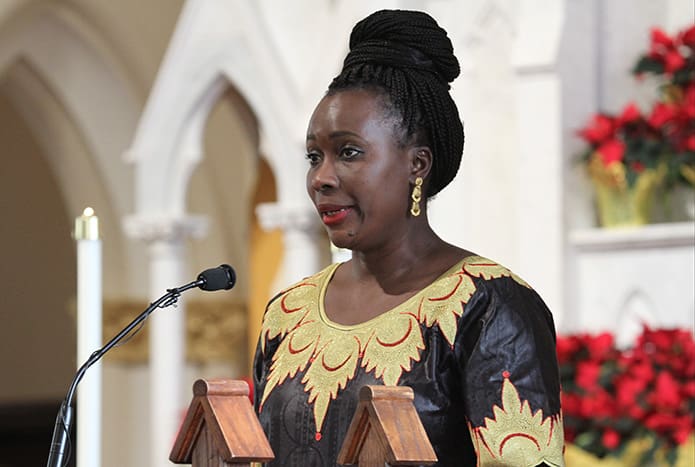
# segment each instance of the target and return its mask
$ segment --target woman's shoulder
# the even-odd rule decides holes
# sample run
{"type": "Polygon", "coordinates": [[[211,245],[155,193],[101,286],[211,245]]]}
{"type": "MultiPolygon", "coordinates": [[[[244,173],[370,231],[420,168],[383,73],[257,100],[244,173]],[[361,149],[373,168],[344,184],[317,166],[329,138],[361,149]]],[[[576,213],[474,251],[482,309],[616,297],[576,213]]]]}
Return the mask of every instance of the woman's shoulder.
{"type": "Polygon", "coordinates": [[[475,319],[480,318],[487,322],[496,321],[512,321],[529,325],[533,322],[537,324],[552,324],[552,313],[543,299],[524,279],[510,269],[501,264],[481,256],[466,257],[462,262],[461,269],[473,284],[474,290],[466,305],[466,314],[475,319]]]}
{"type": "Polygon", "coordinates": [[[519,275],[506,266],[488,258],[477,255],[470,255],[461,260],[452,271],[443,277],[440,283],[456,284],[459,288],[467,289],[468,298],[465,305],[467,314],[477,314],[472,312],[476,309],[483,313],[490,313],[494,308],[497,312],[526,313],[534,309],[541,311],[545,314],[549,312],[546,305],[538,293],[519,275]]]}
{"type": "Polygon", "coordinates": [[[477,284],[483,285],[483,283],[493,281],[500,278],[509,278],[515,283],[523,287],[530,289],[530,285],[523,279],[509,268],[491,259],[475,254],[469,254],[462,259],[445,275],[450,275],[463,276],[468,279],[472,280],[477,284]]]}

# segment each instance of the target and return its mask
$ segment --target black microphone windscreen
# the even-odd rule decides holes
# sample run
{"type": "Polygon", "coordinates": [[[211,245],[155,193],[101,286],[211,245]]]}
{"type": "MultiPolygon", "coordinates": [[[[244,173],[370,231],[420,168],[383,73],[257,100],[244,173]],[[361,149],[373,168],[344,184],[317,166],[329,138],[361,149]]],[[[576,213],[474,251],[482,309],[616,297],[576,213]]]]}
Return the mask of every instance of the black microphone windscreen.
{"type": "Polygon", "coordinates": [[[236,279],[235,272],[232,267],[226,264],[219,265],[219,267],[208,269],[200,273],[197,279],[205,281],[199,286],[200,289],[208,291],[225,290],[230,289],[235,285],[236,279]]]}

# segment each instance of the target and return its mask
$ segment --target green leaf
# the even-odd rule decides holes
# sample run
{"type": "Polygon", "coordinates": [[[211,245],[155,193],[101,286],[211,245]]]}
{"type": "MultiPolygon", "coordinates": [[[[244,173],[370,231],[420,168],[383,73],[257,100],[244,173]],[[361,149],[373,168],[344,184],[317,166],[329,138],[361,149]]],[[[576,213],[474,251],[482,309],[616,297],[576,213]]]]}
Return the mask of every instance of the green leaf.
{"type": "Polygon", "coordinates": [[[678,450],[675,448],[671,448],[666,450],[666,454],[665,456],[666,460],[670,466],[674,466],[676,463],[678,459],[678,450]]]}
{"type": "Polygon", "coordinates": [[[662,74],[664,73],[664,67],[662,63],[655,60],[647,56],[642,56],[638,61],[633,70],[633,74],[647,73],[662,74]]]}
{"type": "Polygon", "coordinates": [[[691,62],[690,66],[685,66],[681,69],[674,73],[672,80],[673,84],[677,85],[682,86],[686,85],[692,82],[694,78],[693,75],[693,65],[691,62]]]}
{"type": "Polygon", "coordinates": [[[626,179],[628,187],[630,188],[634,187],[635,184],[638,177],[638,175],[632,168],[628,167],[626,171],[626,179]]]}
{"type": "Polygon", "coordinates": [[[655,458],[656,451],[658,450],[659,446],[658,440],[654,434],[650,433],[650,438],[652,438],[652,443],[649,449],[645,451],[641,458],[640,465],[647,465],[653,462],[655,458]]]}
{"type": "Polygon", "coordinates": [[[615,425],[615,429],[622,434],[628,434],[632,432],[635,428],[637,423],[634,419],[627,417],[621,417],[617,419],[615,425]]]}

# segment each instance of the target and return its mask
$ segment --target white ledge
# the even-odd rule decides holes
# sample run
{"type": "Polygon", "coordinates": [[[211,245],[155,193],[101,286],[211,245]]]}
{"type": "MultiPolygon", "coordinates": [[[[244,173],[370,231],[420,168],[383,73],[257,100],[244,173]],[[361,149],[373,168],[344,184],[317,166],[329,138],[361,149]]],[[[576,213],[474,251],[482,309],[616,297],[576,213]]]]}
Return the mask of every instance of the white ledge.
{"type": "Polygon", "coordinates": [[[691,246],[695,248],[695,222],[680,222],[674,223],[651,224],[637,227],[611,228],[594,228],[577,230],[570,232],[569,239],[570,244],[580,250],[604,250],[671,247],[691,246]]]}

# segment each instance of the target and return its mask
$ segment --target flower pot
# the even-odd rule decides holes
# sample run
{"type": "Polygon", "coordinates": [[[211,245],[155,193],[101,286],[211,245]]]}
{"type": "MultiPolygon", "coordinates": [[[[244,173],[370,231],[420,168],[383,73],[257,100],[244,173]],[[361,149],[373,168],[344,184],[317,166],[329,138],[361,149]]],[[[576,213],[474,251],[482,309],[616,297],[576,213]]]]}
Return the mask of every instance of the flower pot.
{"type": "Polygon", "coordinates": [[[652,215],[654,200],[663,177],[661,171],[650,169],[643,170],[632,184],[627,184],[624,167],[620,164],[616,164],[606,167],[599,163],[590,165],[590,172],[595,191],[599,223],[603,227],[612,227],[635,226],[647,224],[653,221],[652,215]]]}
{"type": "Polygon", "coordinates": [[[695,187],[682,185],[678,185],[663,194],[662,198],[663,204],[661,208],[663,212],[663,222],[674,222],[695,221],[695,187]]]}
{"type": "Polygon", "coordinates": [[[566,467],[692,467],[695,456],[695,438],[692,434],[686,442],[678,447],[675,464],[671,464],[667,460],[663,449],[657,450],[653,460],[646,463],[642,459],[651,446],[651,440],[644,438],[630,441],[620,456],[612,455],[600,458],[588,452],[573,444],[567,444],[564,455],[566,467]]]}
{"type": "Polygon", "coordinates": [[[568,444],[565,449],[565,455],[564,453],[566,467],[624,467],[624,463],[620,458],[614,457],[608,457],[600,458],[572,444],[568,444]]]}

